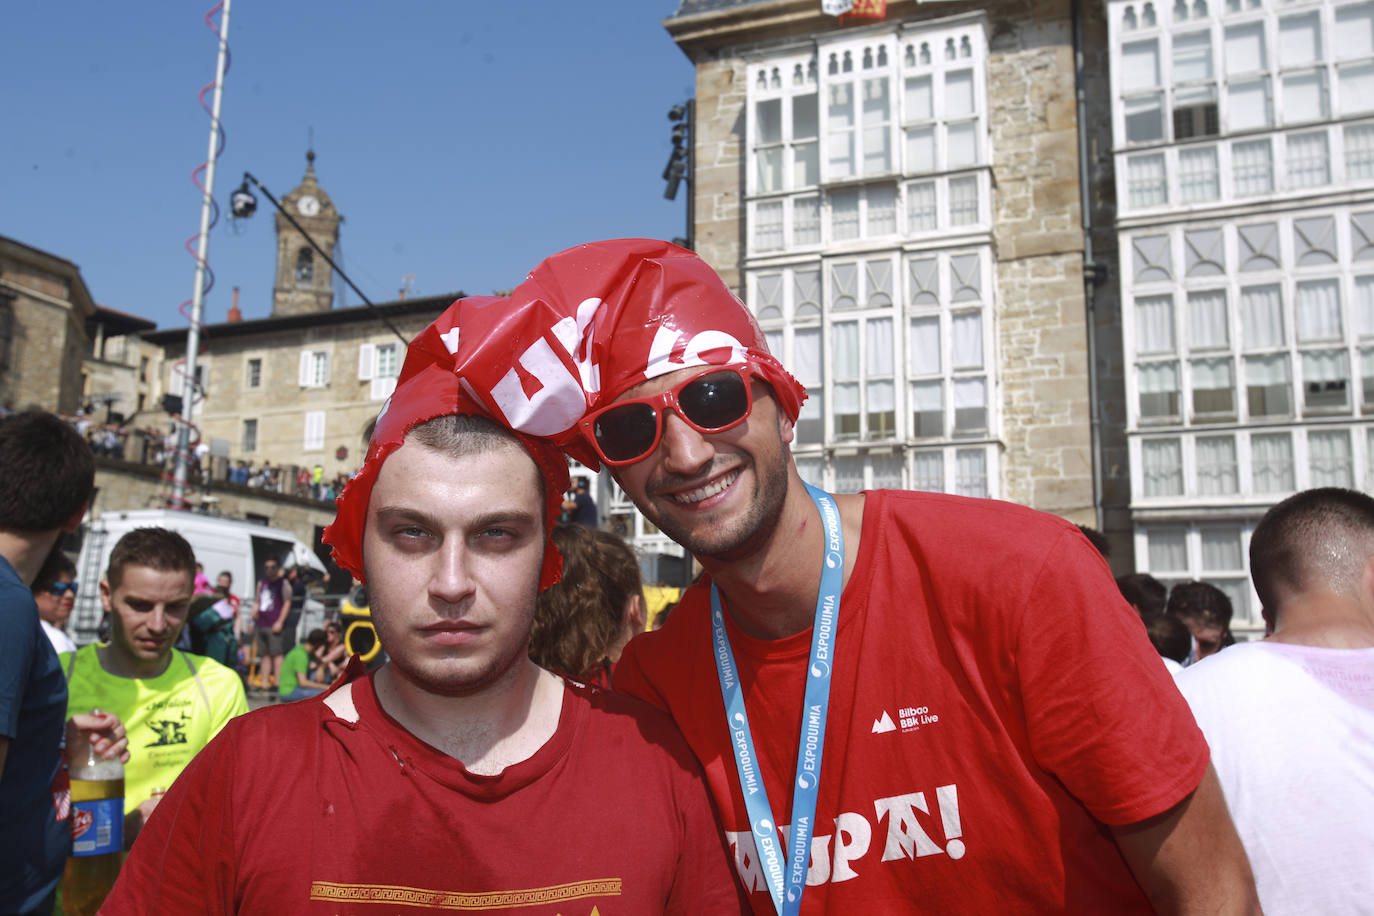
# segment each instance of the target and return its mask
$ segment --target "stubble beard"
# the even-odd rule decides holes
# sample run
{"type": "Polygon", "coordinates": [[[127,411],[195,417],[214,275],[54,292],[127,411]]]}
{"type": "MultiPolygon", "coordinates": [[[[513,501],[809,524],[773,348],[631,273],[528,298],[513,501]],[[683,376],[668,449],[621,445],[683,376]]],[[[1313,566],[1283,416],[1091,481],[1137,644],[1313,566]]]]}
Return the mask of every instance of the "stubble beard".
{"type": "MultiPolygon", "coordinates": [[[[396,669],[396,673],[419,690],[432,695],[447,697],[468,697],[492,690],[516,676],[522,656],[518,651],[512,654],[488,657],[482,661],[461,659],[428,658],[420,661],[410,657],[388,653],[388,660],[396,669]]],[[[386,649],[386,642],[382,639],[382,648],[386,649]]]]}
{"type": "MultiPolygon", "coordinates": [[[[523,650],[517,645],[511,651],[497,655],[487,655],[483,660],[435,656],[425,657],[396,654],[389,649],[386,634],[388,626],[379,622],[386,619],[385,607],[378,604],[374,595],[371,611],[382,649],[387,652],[389,664],[395,668],[395,673],[419,690],[436,696],[451,697],[468,697],[490,690],[513,678],[518,674],[520,662],[528,657],[528,633],[523,650]]],[[[394,645],[401,643],[398,637],[391,640],[394,645]]]]}
{"type": "MultiPolygon", "coordinates": [[[[752,456],[739,467],[740,473],[753,472],[754,483],[748,506],[743,516],[722,526],[701,520],[694,528],[684,523],[677,516],[659,512],[656,506],[639,505],[640,510],[664,533],[696,557],[732,561],[751,554],[771,538],[780,520],[787,489],[786,457],[779,451],[778,460],[765,467],[752,456]]],[[[662,501],[672,504],[668,497],[661,497],[662,501]]]]}

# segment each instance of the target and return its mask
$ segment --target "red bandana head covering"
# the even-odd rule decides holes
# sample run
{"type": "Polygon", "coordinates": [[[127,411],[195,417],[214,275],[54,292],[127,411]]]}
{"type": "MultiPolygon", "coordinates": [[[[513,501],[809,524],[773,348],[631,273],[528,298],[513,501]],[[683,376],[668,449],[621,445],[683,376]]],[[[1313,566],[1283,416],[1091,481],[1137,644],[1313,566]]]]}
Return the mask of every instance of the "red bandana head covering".
{"type": "Polygon", "coordinates": [[[580,436],[577,425],[586,410],[607,404],[638,383],[688,367],[746,365],[770,385],[784,414],[795,423],[806,394],[804,389],[768,351],[764,335],[746,306],[733,294],[713,269],[693,252],[659,240],[625,239],[582,244],[546,258],[511,295],[509,314],[537,323],[536,331],[548,331],[519,356],[519,366],[535,376],[542,387],[529,399],[509,388],[509,401],[496,391],[494,407],[508,417],[514,427],[551,438],[585,466],[600,467],[595,451],[580,436]]]}
{"type": "MultiPolygon", "coordinates": [[[[509,298],[475,297],[458,300],[410,344],[397,387],[380,414],[364,465],[338,498],[338,517],[323,535],[340,565],[362,580],[361,544],[370,492],[384,458],[401,445],[409,429],[438,415],[468,413],[489,417],[515,433],[545,476],[549,527],[556,521],[570,476],[556,445],[590,468],[599,468],[599,458],[577,428],[583,415],[643,381],[689,367],[745,365],[769,384],[783,413],[795,423],[806,394],[804,389],[768,351],[764,335],[748,310],[706,262],[690,251],[658,240],[628,239],[587,243],[553,255],[536,267],[509,298]]],[[[551,543],[546,549],[541,588],[557,581],[561,560],[551,543]]]]}
{"type": "MultiPolygon", "coordinates": [[[[385,458],[402,445],[409,430],[422,423],[447,414],[482,415],[513,431],[544,477],[547,533],[556,524],[570,479],[566,460],[550,442],[530,436],[489,409],[479,395],[501,380],[499,366],[509,366],[512,346],[499,322],[465,351],[460,359],[456,353],[459,327],[468,315],[498,316],[510,306],[509,300],[493,297],[475,297],[458,300],[409,344],[397,385],[378,417],[364,463],[337,500],[337,515],[322,537],[331,546],[336,562],[360,581],[365,581],[361,549],[370,495],[385,458]]],[[[550,540],[545,545],[540,590],[558,581],[563,560],[550,540]]]]}

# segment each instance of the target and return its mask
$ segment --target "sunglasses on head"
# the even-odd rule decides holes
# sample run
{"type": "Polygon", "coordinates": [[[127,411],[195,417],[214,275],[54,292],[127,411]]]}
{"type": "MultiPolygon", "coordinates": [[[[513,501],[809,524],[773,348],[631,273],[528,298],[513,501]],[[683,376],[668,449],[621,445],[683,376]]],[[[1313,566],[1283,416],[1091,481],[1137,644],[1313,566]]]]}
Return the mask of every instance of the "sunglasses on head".
{"type": "Polygon", "coordinates": [[[54,582],[49,587],[49,593],[55,596],[62,597],[68,590],[75,597],[78,591],[78,586],[76,582],[54,582]]]}
{"type": "Polygon", "coordinates": [[[663,425],[663,412],[669,407],[689,426],[703,434],[723,432],[743,422],[752,411],[751,370],[746,366],[733,366],[725,368],[709,368],[656,395],[619,401],[589,414],[580,424],[583,434],[591,443],[603,461],[610,465],[623,465],[645,458],[655,450],[661,440],[663,425]]]}

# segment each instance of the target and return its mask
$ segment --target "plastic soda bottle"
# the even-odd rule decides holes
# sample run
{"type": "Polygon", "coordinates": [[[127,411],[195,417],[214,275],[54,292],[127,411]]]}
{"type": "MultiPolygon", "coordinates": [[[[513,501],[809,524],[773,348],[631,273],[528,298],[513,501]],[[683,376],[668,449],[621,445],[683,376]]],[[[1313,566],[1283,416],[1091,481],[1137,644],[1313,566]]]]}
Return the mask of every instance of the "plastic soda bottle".
{"type": "Polygon", "coordinates": [[[72,766],[69,774],[71,797],[70,823],[74,847],[65,867],[62,889],[62,903],[64,916],[94,916],[113,887],[122,864],[124,805],[124,770],[120,760],[105,760],[96,756],[93,747],[88,747],[86,761],[72,766]]]}

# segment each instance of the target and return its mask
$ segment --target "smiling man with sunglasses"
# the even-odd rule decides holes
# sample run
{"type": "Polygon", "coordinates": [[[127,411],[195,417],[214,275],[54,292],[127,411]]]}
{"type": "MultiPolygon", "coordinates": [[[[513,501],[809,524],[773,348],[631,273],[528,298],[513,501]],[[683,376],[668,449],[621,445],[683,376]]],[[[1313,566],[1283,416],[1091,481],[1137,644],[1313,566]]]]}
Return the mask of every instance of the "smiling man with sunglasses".
{"type": "Polygon", "coordinates": [[[830,495],[802,481],[789,450],[805,391],[771,354],[749,311],[702,259],[664,242],[625,240],[587,244],[548,258],[513,294],[502,315],[549,333],[512,352],[522,354],[497,405],[592,466],[603,462],[648,520],[694,554],[706,573],[660,630],[632,640],[615,672],[616,686],[671,712],[705,768],[737,866],[756,913],[991,912],[1244,912],[1254,906],[1253,881],[1209,764],[1207,746],[1098,553],[1068,521],[1006,503],[902,490],[830,495]],[[565,424],[576,399],[569,386],[579,385],[587,409],[565,424]]]}

